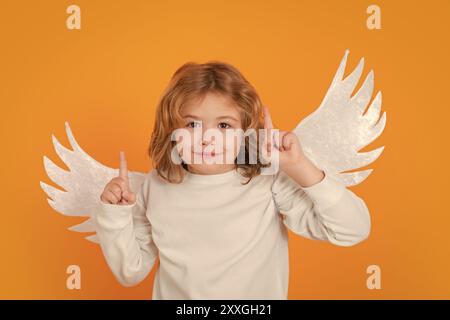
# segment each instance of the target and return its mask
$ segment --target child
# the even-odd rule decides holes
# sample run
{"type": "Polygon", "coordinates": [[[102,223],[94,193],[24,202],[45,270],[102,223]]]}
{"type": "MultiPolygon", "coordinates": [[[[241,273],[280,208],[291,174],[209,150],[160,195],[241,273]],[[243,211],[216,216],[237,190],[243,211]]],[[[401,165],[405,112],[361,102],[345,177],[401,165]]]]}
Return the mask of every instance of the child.
{"type": "Polygon", "coordinates": [[[370,216],[365,202],[339,182],[316,167],[303,153],[298,138],[294,133],[281,131],[277,140],[265,139],[262,148],[270,156],[275,150],[279,156],[279,171],[272,175],[260,174],[265,165],[262,158],[255,163],[244,163],[237,161],[238,150],[249,153],[248,147],[243,148],[229,139],[218,141],[204,135],[189,141],[190,148],[178,153],[182,161],[177,164],[173,158],[174,146],[179,146],[171,138],[175,129],[183,128],[189,132],[199,127],[220,132],[227,130],[266,129],[270,137],[274,128],[267,108],[263,108],[258,94],[237,69],[227,63],[212,62],[203,64],[187,63],[177,70],[159,103],[149,151],[153,164],[137,194],[130,190],[125,157],[121,152],[120,174],[107,184],[101,196],[99,211],[96,216],[97,232],[104,256],[115,277],[123,286],[132,286],[142,281],[150,272],[158,255],[160,260],[154,279],[153,299],[288,299],[288,240],[287,229],[306,238],[328,241],[336,245],[351,246],[367,238],[370,231],[370,216]],[[206,161],[224,159],[230,156],[233,161],[206,161]]]}

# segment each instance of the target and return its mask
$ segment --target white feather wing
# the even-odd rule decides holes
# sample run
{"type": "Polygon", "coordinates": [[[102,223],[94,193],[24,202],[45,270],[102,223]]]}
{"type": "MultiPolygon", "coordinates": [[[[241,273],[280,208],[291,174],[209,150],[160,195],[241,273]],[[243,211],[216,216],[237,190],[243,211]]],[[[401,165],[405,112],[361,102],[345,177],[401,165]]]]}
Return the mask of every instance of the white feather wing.
{"type": "MultiPolygon", "coordinates": [[[[51,199],[46,199],[51,207],[61,214],[68,216],[73,216],[88,217],[85,221],[80,224],[70,227],[69,230],[79,232],[96,232],[94,214],[100,200],[100,196],[106,184],[114,177],[118,176],[119,170],[105,166],[88,155],[78,144],[75,139],[67,122],[65,122],[66,133],[73,150],[70,150],[61,145],[54,135],[52,135],[53,144],[56,152],[63,162],[66,164],[70,171],[67,171],[59,167],[44,155],[44,167],[49,178],[56,184],[65,190],[65,192],[41,181],[40,182],[41,187],[51,199]]],[[[145,178],[145,174],[140,172],[133,172],[129,171],[129,177],[131,189],[135,192],[140,188],[145,178]]],[[[98,243],[97,236],[95,234],[85,237],[90,241],[98,243]]]]}
{"type": "Polygon", "coordinates": [[[314,164],[342,182],[347,186],[359,184],[369,176],[373,169],[362,170],[351,172],[343,172],[361,168],[374,162],[382,153],[384,146],[368,152],[359,153],[358,151],[372,142],[383,132],[386,122],[386,111],[380,117],[382,92],[378,92],[373,100],[369,105],[373,93],[374,75],[371,69],[359,90],[351,96],[361,76],[364,64],[364,58],[362,58],[356,68],[343,80],[349,50],[346,51],[330,87],[320,106],[312,113],[303,119],[294,130],[299,138],[303,150],[306,155],[314,164]]]}

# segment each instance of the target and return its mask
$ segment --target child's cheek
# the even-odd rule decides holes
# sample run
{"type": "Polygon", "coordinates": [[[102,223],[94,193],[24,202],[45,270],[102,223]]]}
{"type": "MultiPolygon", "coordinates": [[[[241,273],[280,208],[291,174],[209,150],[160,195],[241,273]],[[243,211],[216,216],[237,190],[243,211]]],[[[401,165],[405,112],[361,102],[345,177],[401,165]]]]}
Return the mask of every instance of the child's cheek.
{"type": "Polygon", "coordinates": [[[227,163],[234,163],[235,158],[236,158],[239,151],[241,142],[241,138],[237,136],[225,136],[224,141],[224,154],[226,154],[227,163]]]}

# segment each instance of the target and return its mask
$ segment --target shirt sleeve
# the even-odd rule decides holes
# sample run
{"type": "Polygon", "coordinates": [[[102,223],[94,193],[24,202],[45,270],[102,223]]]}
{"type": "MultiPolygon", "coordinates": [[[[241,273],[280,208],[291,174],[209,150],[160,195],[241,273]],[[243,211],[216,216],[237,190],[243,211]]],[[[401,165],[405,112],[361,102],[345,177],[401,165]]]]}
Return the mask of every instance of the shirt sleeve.
{"type": "Polygon", "coordinates": [[[145,279],[151,270],[157,257],[158,253],[157,248],[153,242],[151,225],[146,215],[146,197],[149,187],[149,179],[147,175],[145,179],[136,195],[136,202],[131,205],[124,205],[106,204],[99,199],[99,204],[96,216],[96,222],[97,234],[103,254],[109,267],[120,284],[127,287],[135,285],[145,279]]]}
{"type": "Polygon", "coordinates": [[[281,170],[276,175],[272,188],[272,192],[276,206],[282,215],[285,226],[296,234],[310,239],[328,241],[335,245],[344,246],[354,245],[366,239],[369,235],[371,227],[370,214],[365,202],[351,191],[342,183],[333,178],[325,171],[325,176],[320,182],[308,187],[302,187],[281,170]]]}

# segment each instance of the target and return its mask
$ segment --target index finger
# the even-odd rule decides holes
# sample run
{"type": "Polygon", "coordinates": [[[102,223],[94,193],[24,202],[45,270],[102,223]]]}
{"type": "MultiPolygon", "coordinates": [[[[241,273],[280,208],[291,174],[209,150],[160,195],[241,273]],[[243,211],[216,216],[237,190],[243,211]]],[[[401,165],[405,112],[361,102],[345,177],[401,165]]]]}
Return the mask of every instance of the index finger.
{"type": "Polygon", "coordinates": [[[128,180],[128,175],[127,164],[125,156],[125,153],[122,151],[120,151],[120,158],[119,175],[120,177],[126,180],[128,180]]]}
{"type": "Polygon", "coordinates": [[[264,127],[267,129],[273,129],[273,126],[272,119],[271,119],[268,107],[264,106],[263,110],[264,112],[264,127]]]}

